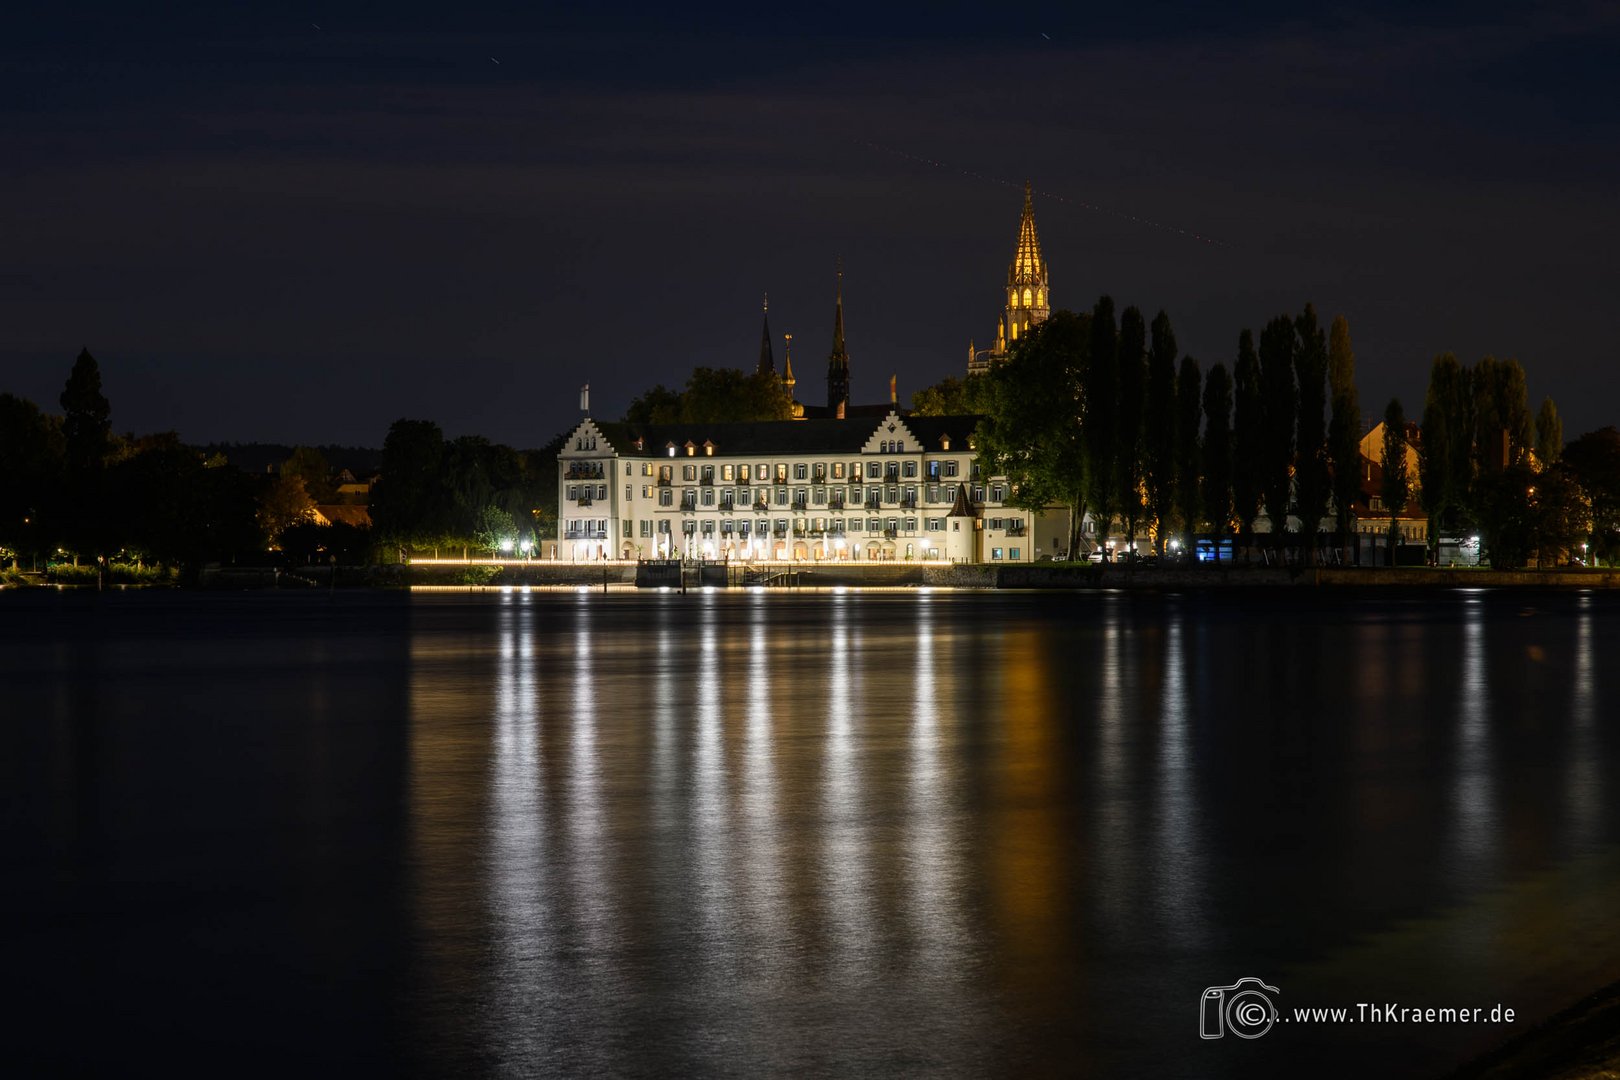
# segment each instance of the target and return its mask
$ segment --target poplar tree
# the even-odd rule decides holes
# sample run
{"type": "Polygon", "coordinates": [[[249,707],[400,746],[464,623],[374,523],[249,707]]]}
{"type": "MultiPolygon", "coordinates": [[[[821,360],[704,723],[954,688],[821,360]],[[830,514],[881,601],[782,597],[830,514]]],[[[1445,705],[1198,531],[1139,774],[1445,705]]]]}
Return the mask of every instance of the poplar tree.
{"type": "MultiPolygon", "coordinates": [[[[78,355],[59,399],[65,415],[62,424],[65,463],[60,522],[69,546],[76,554],[102,556],[113,546],[107,532],[106,460],[111,446],[110,405],[103,393],[98,363],[86,348],[78,355]]],[[[102,561],[98,558],[98,576],[102,561]]]]}
{"type": "Polygon", "coordinates": [[[1361,418],[1358,392],[1355,380],[1355,361],[1347,321],[1341,314],[1332,321],[1328,339],[1328,375],[1331,397],[1328,443],[1336,530],[1341,548],[1346,547],[1353,524],[1355,499],[1360,490],[1360,456],[1361,418]]]}
{"type": "Polygon", "coordinates": [[[1293,461],[1297,403],[1294,369],[1296,334],[1292,317],[1281,315],[1270,321],[1262,332],[1259,351],[1262,395],[1261,435],[1259,466],[1261,496],[1270,522],[1272,546],[1282,548],[1288,530],[1287,523],[1291,484],[1290,472],[1293,461]]]}
{"type": "Polygon", "coordinates": [[[1555,464],[1562,457],[1563,441],[1562,422],[1553,399],[1546,397],[1541,404],[1537,413],[1535,423],[1536,440],[1535,444],[1537,457],[1543,469],[1555,464]]]}
{"type": "Polygon", "coordinates": [[[1107,295],[1098,298],[1092,313],[1089,344],[1085,365],[1084,438],[1089,464],[1088,477],[1089,503],[1098,519],[1097,545],[1105,545],[1119,501],[1118,494],[1117,402],[1118,396],[1118,328],[1113,300],[1107,295]]]}
{"type": "Polygon", "coordinates": [[[1143,428],[1144,483],[1150,522],[1154,532],[1156,550],[1162,556],[1173,510],[1177,453],[1176,392],[1176,367],[1177,345],[1168,315],[1162,309],[1151,323],[1151,343],[1149,353],[1146,407],[1143,428]]]}
{"type": "Polygon", "coordinates": [[[1309,302],[1295,322],[1297,338],[1294,364],[1297,383],[1297,408],[1295,472],[1295,486],[1302,540],[1307,564],[1314,564],[1322,519],[1327,510],[1330,496],[1330,480],[1327,463],[1325,412],[1326,400],[1327,348],[1324,334],[1313,306],[1309,302]]]}
{"type": "Polygon", "coordinates": [[[1184,544],[1191,552],[1194,534],[1201,519],[1199,489],[1201,458],[1199,442],[1201,377],[1198,362],[1190,355],[1183,357],[1176,381],[1176,431],[1175,444],[1176,466],[1175,504],[1181,523],[1184,544]]]}
{"type": "Polygon", "coordinates": [[[1431,547],[1437,544],[1442,533],[1460,525],[1470,492],[1472,475],[1473,415],[1468,374],[1451,352],[1436,357],[1432,364],[1425,400],[1419,446],[1419,492],[1423,508],[1428,516],[1428,533],[1431,547]]]}
{"type": "Polygon", "coordinates": [[[1117,353],[1119,394],[1117,406],[1119,502],[1127,539],[1127,550],[1134,552],[1136,534],[1143,515],[1143,429],[1146,386],[1146,326],[1141,312],[1133,305],[1121,314],[1117,353]]]}
{"type": "Polygon", "coordinates": [[[1205,519],[1209,521],[1217,542],[1217,558],[1219,539],[1230,533],[1233,513],[1233,493],[1232,420],[1233,396],[1231,379],[1224,365],[1218,363],[1212,367],[1206,380],[1203,395],[1205,426],[1202,450],[1202,500],[1205,519]]]}
{"type": "Polygon", "coordinates": [[[1236,519],[1245,548],[1252,547],[1253,528],[1262,497],[1262,465],[1265,441],[1263,435],[1264,401],[1260,366],[1251,330],[1245,329],[1240,334],[1237,360],[1234,369],[1235,406],[1233,423],[1231,488],[1236,519]]]}
{"type": "Polygon", "coordinates": [[[1406,421],[1403,408],[1397,398],[1392,398],[1385,409],[1382,450],[1383,458],[1383,469],[1380,493],[1386,510],[1391,518],[1388,533],[1391,565],[1393,562],[1393,550],[1399,539],[1399,532],[1396,518],[1404,510],[1410,494],[1410,481],[1407,454],[1406,421]]]}

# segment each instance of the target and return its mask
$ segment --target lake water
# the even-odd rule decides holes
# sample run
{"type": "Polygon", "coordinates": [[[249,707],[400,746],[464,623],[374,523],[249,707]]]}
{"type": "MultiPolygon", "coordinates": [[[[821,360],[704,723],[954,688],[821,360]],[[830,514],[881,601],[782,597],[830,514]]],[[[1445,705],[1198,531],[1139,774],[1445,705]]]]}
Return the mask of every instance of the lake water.
{"type": "Polygon", "coordinates": [[[1620,597],[1611,594],[1278,592],[1169,595],[918,592],[642,594],[541,593],[0,594],[5,953],[13,998],[5,1059],[25,1072],[383,1072],[425,1075],[982,1076],[1433,1076],[1620,976],[1620,597]],[[1263,1038],[1200,1039],[1202,991],[1249,977],[1274,985],[1281,1018],[1263,1038]],[[1294,1006],[1513,1007],[1516,1024],[1306,1023],[1291,1019],[1294,1006]]]}

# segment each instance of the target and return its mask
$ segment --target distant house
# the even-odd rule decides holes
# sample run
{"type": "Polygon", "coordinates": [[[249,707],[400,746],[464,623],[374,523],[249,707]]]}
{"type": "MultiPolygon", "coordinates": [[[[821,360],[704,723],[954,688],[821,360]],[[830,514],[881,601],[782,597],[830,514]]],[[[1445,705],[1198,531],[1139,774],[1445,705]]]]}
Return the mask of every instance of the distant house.
{"type": "MultiPolygon", "coordinates": [[[[1383,500],[1385,423],[1379,420],[1362,438],[1360,444],[1361,472],[1359,490],[1355,507],[1356,531],[1363,535],[1388,536],[1393,518],[1383,500]]],[[[1407,425],[1405,451],[1410,496],[1401,512],[1393,517],[1400,543],[1426,543],[1428,539],[1428,518],[1421,506],[1417,442],[1421,439],[1421,429],[1417,423],[1409,421],[1407,425]]]]}
{"type": "Polygon", "coordinates": [[[312,518],[316,525],[327,526],[339,523],[358,528],[370,529],[371,521],[368,507],[364,505],[346,504],[317,504],[314,508],[312,518]]]}

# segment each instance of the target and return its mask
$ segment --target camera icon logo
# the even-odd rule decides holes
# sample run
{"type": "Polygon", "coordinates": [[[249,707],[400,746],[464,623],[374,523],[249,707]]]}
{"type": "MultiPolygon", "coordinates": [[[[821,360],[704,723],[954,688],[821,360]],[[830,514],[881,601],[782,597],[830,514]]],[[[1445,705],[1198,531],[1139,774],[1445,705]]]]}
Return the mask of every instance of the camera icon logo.
{"type": "Polygon", "coordinates": [[[1200,1037],[1207,1040],[1221,1038],[1228,1032],[1241,1038],[1255,1039],[1269,1031],[1279,1016],[1271,996],[1281,991],[1257,978],[1242,978],[1230,986],[1207,988],[1200,997],[1200,1037]]]}

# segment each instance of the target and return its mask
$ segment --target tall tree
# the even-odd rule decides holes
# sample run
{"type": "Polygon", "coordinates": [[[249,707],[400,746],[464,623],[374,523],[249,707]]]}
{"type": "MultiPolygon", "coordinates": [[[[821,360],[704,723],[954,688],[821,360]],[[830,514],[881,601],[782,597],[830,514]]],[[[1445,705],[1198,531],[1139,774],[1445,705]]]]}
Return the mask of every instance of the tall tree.
{"type": "Polygon", "coordinates": [[[1399,398],[1392,398],[1385,409],[1382,451],[1383,461],[1380,494],[1391,520],[1388,535],[1391,563],[1395,545],[1399,542],[1398,515],[1404,510],[1410,496],[1410,479],[1407,452],[1406,419],[1399,398]]]}
{"type": "Polygon", "coordinates": [[[1088,463],[1089,504],[1097,520],[1097,545],[1105,545],[1118,507],[1118,430],[1116,413],[1118,396],[1118,328],[1113,300],[1106,295],[1099,298],[1092,311],[1087,355],[1085,360],[1084,437],[1088,463]]]}
{"type": "Polygon", "coordinates": [[[1297,405],[1295,476],[1296,499],[1307,563],[1315,563],[1322,518],[1327,512],[1331,491],[1327,457],[1325,411],[1326,401],[1327,347],[1324,334],[1313,306],[1309,302],[1295,323],[1297,336],[1295,362],[1297,405]]]}
{"type": "Polygon", "coordinates": [[[1143,429],[1146,398],[1146,325],[1140,310],[1133,306],[1121,313],[1117,355],[1118,363],[1119,392],[1116,419],[1118,434],[1118,500],[1129,552],[1134,553],[1136,536],[1143,517],[1143,429]]]}
{"type": "Polygon", "coordinates": [[[1265,509],[1270,524],[1272,545],[1280,549],[1285,544],[1291,489],[1291,469],[1293,462],[1297,404],[1294,369],[1296,334],[1292,318],[1283,314],[1271,320],[1262,331],[1259,351],[1262,391],[1260,486],[1265,509]]]}
{"type": "Polygon", "coordinates": [[[444,472],[446,446],[439,426],[429,421],[401,419],[392,425],[384,442],[380,478],[372,490],[370,510],[377,536],[384,542],[400,546],[440,543],[450,530],[451,507],[444,472]]]}
{"type": "Polygon", "coordinates": [[[1355,501],[1360,489],[1360,456],[1361,418],[1355,374],[1355,360],[1347,320],[1341,314],[1332,321],[1328,338],[1328,377],[1331,397],[1328,442],[1336,531],[1341,548],[1346,546],[1353,526],[1355,501]]]}
{"type": "Polygon", "coordinates": [[[1535,446],[1537,458],[1543,468],[1550,466],[1558,461],[1561,456],[1563,448],[1563,427],[1557,408],[1552,398],[1545,397],[1538,410],[1535,421],[1535,446]]]}
{"type": "Polygon", "coordinates": [[[110,404],[103,394],[99,367],[94,357],[85,348],[77,357],[60,398],[60,403],[64,411],[63,431],[68,469],[81,473],[102,468],[110,448],[110,404]]]}
{"type": "Polygon", "coordinates": [[[1264,398],[1260,365],[1251,330],[1245,329],[1240,334],[1237,359],[1234,368],[1235,397],[1231,485],[1235,515],[1244,548],[1252,547],[1254,521],[1258,514],[1263,492],[1264,428],[1264,398]]]}
{"type": "Polygon", "coordinates": [[[103,394],[98,364],[86,348],[77,357],[59,400],[64,411],[63,428],[65,460],[64,483],[60,501],[60,526],[70,548],[79,554],[97,557],[98,568],[114,545],[107,513],[106,466],[111,447],[109,402],[103,394]]]}
{"type": "Polygon", "coordinates": [[[1168,315],[1161,309],[1152,322],[1147,375],[1146,402],[1143,430],[1143,478],[1147,501],[1148,521],[1154,532],[1156,551],[1163,554],[1172,515],[1175,489],[1176,443],[1176,373],[1177,345],[1168,315]]]}
{"type": "Polygon", "coordinates": [[[1233,396],[1232,383],[1225,366],[1218,363],[1211,368],[1205,383],[1203,402],[1205,421],[1202,461],[1202,500],[1205,517],[1210,523],[1217,540],[1230,533],[1233,514],[1233,489],[1232,422],[1233,396]]]}
{"type": "Polygon", "coordinates": [[[1419,494],[1428,519],[1428,537],[1432,548],[1442,535],[1460,527],[1471,486],[1473,420],[1467,373],[1450,352],[1438,355],[1433,361],[1425,399],[1419,446],[1419,494]]]}
{"type": "Polygon", "coordinates": [[[1477,472],[1497,472],[1522,462],[1533,443],[1533,433],[1525,373],[1517,360],[1499,361],[1487,355],[1475,365],[1468,379],[1473,405],[1475,462],[1477,472]]]}
{"type": "Polygon", "coordinates": [[[1011,356],[989,374],[988,407],[976,431],[980,453],[991,463],[987,471],[1005,475],[1012,483],[1012,504],[1035,511],[1059,504],[1070,510],[1070,552],[1077,550],[1086,504],[1086,457],[1083,425],[1085,360],[1091,336],[1089,317],[1059,310],[1014,345],[1011,356]]]}
{"type": "Polygon", "coordinates": [[[1561,461],[1573,471],[1578,483],[1590,501],[1592,554],[1600,560],[1613,564],[1620,561],[1620,433],[1613,425],[1581,435],[1565,447],[1561,461]]]}
{"type": "Polygon", "coordinates": [[[1201,454],[1200,438],[1201,378],[1198,362],[1190,354],[1182,359],[1176,382],[1176,494],[1175,501],[1186,550],[1191,553],[1194,534],[1202,517],[1200,494],[1201,454]]]}

